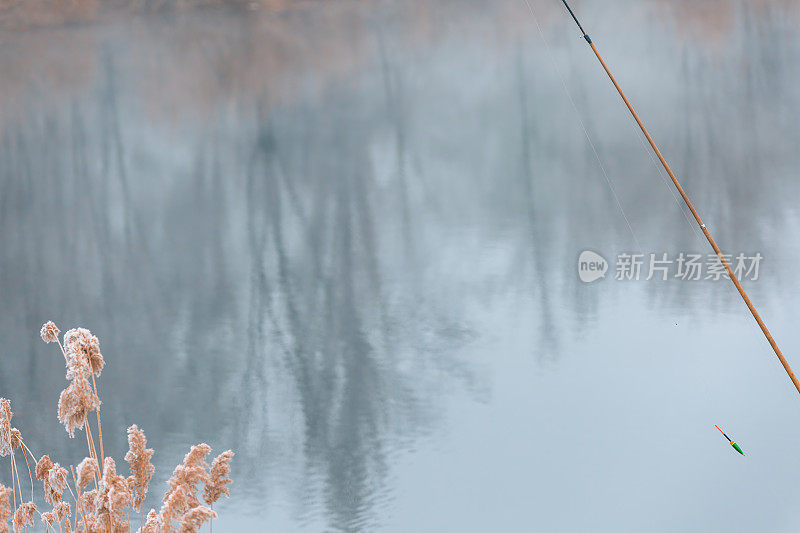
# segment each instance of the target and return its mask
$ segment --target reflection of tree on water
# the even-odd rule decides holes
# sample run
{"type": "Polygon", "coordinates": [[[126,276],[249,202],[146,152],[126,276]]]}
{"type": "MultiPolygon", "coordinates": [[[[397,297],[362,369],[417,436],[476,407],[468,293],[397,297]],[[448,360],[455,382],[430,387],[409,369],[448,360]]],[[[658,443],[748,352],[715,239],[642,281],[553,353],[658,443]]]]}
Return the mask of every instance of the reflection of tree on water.
{"type": "Polygon", "coordinates": [[[413,427],[427,415],[417,412],[421,391],[408,374],[396,372],[395,365],[405,364],[391,348],[397,335],[406,335],[402,328],[385,328],[387,309],[381,279],[388,267],[381,264],[378,254],[380,224],[374,217],[375,182],[369,161],[367,131],[348,124],[358,107],[353,101],[334,92],[332,111],[327,115],[306,118],[314,124],[314,137],[279,137],[274,130],[294,115],[276,113],[261,115],[247,174],[247,224],[251,262],[248,348],[244,371],[244,408],[237,422],[248,443],[267,443],[270,410],[286,408],[287,398],[278,407],[268,408],[264,391],[271,386],[265,366],[277,364],[291,375],[303,423],[303,442],[307,466],[324,478],[324,497],[337,529],[352,530],[364,517],[384,481],[387,432],[395,425],[413,427]],[[292,172],[305,167],[306,175],[292,172]]]}
{"type": "Polygon", "coordinates": [[[536,280],[536,286],[532,288],[538,300],[540,319],[535,352],[539,358],[554,358],[558,351],[558,341],[555,321],[552,310],[551,291],[545,267],[545,260],[553,251],[548,249],[549,240],[543,234],[543,226],[537,219],[537,200],[539,196],[536,177],[532,168],[533,152],[535,150],[537,158],[542,156],[540,145],[532,146],[532,138],[541,138],[541,133],[536,129],[537,123],[531,120],[529,109],[529,92],[522,42],[516,41],[516,72],[521,128],[520,133],[521,155],[521,168],[520,177],[523,187],[528,223],[527,234],[530,240],[520,248],[523,270],[531,261],[534,265],[532,274],[522,274],[522,278],[536,280]]]}

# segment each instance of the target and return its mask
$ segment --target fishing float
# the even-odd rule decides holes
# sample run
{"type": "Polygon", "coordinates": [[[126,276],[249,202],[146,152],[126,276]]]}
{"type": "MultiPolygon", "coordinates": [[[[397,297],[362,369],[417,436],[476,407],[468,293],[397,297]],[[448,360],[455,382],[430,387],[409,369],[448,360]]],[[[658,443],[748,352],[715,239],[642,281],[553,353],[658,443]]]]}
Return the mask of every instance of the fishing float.
{"type": "MultiPolygon", "coordinates": [[[[798,392],[800,394],[800,383],[773,337],[739,281],[732,271],[731,267],[686,193],[640,118],[618,83],[592,40],[586,32],[566,0],[561,0],[578,27],[584,39],[589,45],[631,114],[686,205],[722,264],[727,272],[729,278],[733,283],[788,375],[798,392]]],[[[742,453],[738,446],[732,441],[730,441],[733,447],[742,453]]]]}
{"type": "Polygon", "coordinates": [[[715,424],[715,426],[729,442],[729,443],[736,451],[742,455],[744,455],[743,451],[737,443],[731,439],[715,424]]]}

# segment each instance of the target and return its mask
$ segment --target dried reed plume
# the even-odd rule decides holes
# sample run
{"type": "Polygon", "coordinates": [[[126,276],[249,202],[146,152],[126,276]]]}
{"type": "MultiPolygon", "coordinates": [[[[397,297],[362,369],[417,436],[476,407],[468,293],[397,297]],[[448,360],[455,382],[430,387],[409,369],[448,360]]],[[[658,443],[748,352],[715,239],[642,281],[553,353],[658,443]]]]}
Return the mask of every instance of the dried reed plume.
{"type": "Polygon", "coordinates": [[[71,515],[71,508],[69,503],[63,500],[54,505],[54,509],[53,512],[59,521],[68,519],[71,515]]]}
{"type": "Polygon", "coordinates": [[[54,506],[61,502],[63,493],[67,486],[67,478],[68,474],[65,468],[61,467],[58,463],[53,463],[49,456],[44,455],[36,465],[35,472],[36,478],[42,481],[45,495],[44,496],[46,501],[54,506]]]}
{"type": "Polygon", "coordinates": [[[48,471],[53,467],[53,463],[48,455],[44,455],[36,464],[35,471],[36,479],[44,481],[47,477],[48,471]]]}
{"type": "Polygon", "coordinates": [[[40,335],[42,339],[45,343],[58,342],[58,335],[60,331],[52,321],[49,321],[43,325],[40,331],[40,335]]]}
{"type": "Polygon", "coordinates": [[[230,493],[226,485],[232,483],[232,480],[226,476],[231,472],[230,462],[235,454],[232,450],[227,450],[216,457],[212,463],[208,480],[205,487],[203,498],[206,503],[211,506],[220,499],[223,494],[229,497],[230,493]]]}
{"type": "Polygon", "coordinates": [[[173,475],[167,482],[170,487],[165,494],[160,514],[160,518],[165,532],[174,531],[171,522],[175,521],[183,526],[186,524],[188,512],[198,507],[202,507],[197,496],[199,489],[199,483],[205,483],[208,478],[208,466],[204,459],[211,449],[209,445],[202,443],[192,447],[184,459],[183,464],[178,465],[174,470],[173,475]]]}
{"type": "MultiPolygon", "coordinates": [[[[71,372],[80,375],[86,375],[93,374],[99,378],[104,365],[104,359],[99,348],[99,341],[97,337],[92,335],[89,330],[82,328],[75,328],[66,332],[64,336],[64,347],[67,354],[68,366],[71,372]]],[[[68,373],[67,379],[73,379],[68,373]]]]}
{"type": "Polygon", "coordinates": [[[8,520],[12,516],[12,512],[9,499],[13,492],[12,489],[0,484],[0,533],[9,533],[8,520]]]}
{"type": "MultiPolygon", "coordinates": [[[[213,460],[204,491],[203,499],[213,511],[213,504],[220,499],[223,494],[230,497],[229,487],[225,486],[233,482],[226,476],[231,473],[230,463],[235,453],[231,450],[227,450],[219,455],[213,460]]],[[[213,531],[213,520],[216,516],[215,512],[213,515],[208,517],[210,527],[213,531]]]]}
{"type": "Polygon", "coordinates": [[[99,398],[95,395],[91,386],[86,378],[82,376],[76,377],[60,395],[58,406],[58,418],[65,427],[71,438],[73,438],[76,429],[83,429],[89,412],[99,409],[100,405],[99,398]]]}
{"type": "Polygon", "coordinates": [[[77,468],[78,473],[77,482],[76,481],[78,487],[81,491],[87,487],[91,483],[94,478],[95,474],[99,470],[98,464],[96,459],[90,457],[86,457],[79,464],[77,468]]]}
{"type": "Polygon", "coordinates": [[[205,484],[203,498],[210,506],[224,494],[228,495],[230,464],[233,452],[229,450],[219,455],[210,466],[204,461],[211,448],[205,444],[194,445],[168,481],[169,487],[162,501],[161,511],[150,510],[145,524],[142,510],[154,470],[151,460],[154,450],[147,447],[146,434],[135,425],[128,427],[128,450],[125,456],[130,472],[128,477],[118,473],[116,463],[112,457],[104,457],[100,413],[101,403],[95,378],[99,377],[105,365],[97,337],[85,328],[71,329],[63,335],[63,345],[58,336],[61,330],[52,322],[47,322],[41,327],[40,336],[45,343],[58,343],[66,364],[66,377],[70,383],[60,395],[58,406],[58,418],[72,438],[77,430],[85,430],[89,455],[78,464],[77,468],[71,467],[74,490],[70,485],[67,469],[52,460],[49,455],[44,455],[37,461],[17,429],[11,426],[12,414],[10,400],[0,397],[0,456],[11,456],[12,487],[0,486],[0,533],[9,533],[9,519],[16,533],[34,526],[34,518],[38,514],[46,528],[69,533],[129,533],[131,529],[130,513],[140,513],[138,533],[197,532],[202,525],[218,515],[211,509],[201,504],[198,495],[201,483],[205,484]],[[23,502],[22,486],[14,455],[15,449],[21,449],[28,467],[32,492],[35,478],[42,482],[45,501],[54,506],[51,511],[40,513],[33,501],[23,502]],[[100,453],[99,459],[88,414],[96,410],[100,453]],[[70,503],[64,500],[67,489],[76,503],[76,513],[73,521],[70,503]],[[36,463],[31,473],[29,457],[36,463]],[[13,512],[10,500],[13,496],[13,512]]]}
{"type": "Polygon", "coordinates": [[[10,424],[13,413],[12,413],[9,400],[4,398],[0,398],[0,456],[6,456],[10,454],[12,450],[12,428],[10,424]]]}
{"type": "Polygon", "coordinates": [[[129,482],[135,491],[134,508],[141,513],[143,502],[146,496],[150,480],[154,471],[154,467],[150,460],[154,452],[153,449],[146,448],[146,438],[144,433],[134,424],[128,428],[128,434],[129,450],[124,458],[128,462],[131,475],[129,482]]]}
{"type": "Polygon", "coordinates": [[[209,508],[202,506],[198,506],[191,509],[184,514],[181,527],[178,533],[197,533],[204,522],[211,520],[217,516],[215,512],[209,508]]]}
{"type": "Polygon", "coordinates": [[[19,505],[13,515],[12,521],[13,523],[15,532],[19,532],[21,530],[34,525],[34,514],[36,513],[37,509],[36,505],[32,502],[26,502],[19,505]]]}
{"type": "Polygon", "coordinates": [[[158,533],[164,530],[164,525],[160,515],[152,508],[148,513],[146,522],[145,522],[144,526],[140,529],[140,533],[158,533]]]}
{"type": "Polygon", "coordinates": [[[56,519],[55,513],[51,511],[52,512],[46,512],[42,513],[41,518],[43,523],[45,523],[48,528],[53,525],[56,519]]]}
{"type": "Polygon", "coordinates": [[[10,432],[10,439],[12,450],[16,450],[22,446],[22,442],[21,435],[20,431],[16,428],[12,428],[10,432]]]}
{"type": "Polygon", "coordinates": [[[126,478],[117,474],[115,461],[111,457],[107,457],[104,464],[103,475],[95,495],[94,510],[101,523],[106,524],[110,530],[115,532],[122,528],[125,521],[125,508],[132,504],[133,498],[126,478]]]}

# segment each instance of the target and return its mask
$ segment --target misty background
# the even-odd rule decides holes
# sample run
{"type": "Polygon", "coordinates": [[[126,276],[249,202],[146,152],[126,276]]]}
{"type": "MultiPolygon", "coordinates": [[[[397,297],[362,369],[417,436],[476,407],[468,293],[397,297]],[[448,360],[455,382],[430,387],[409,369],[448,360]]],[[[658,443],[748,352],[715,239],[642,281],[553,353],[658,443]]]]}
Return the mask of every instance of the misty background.
{"type": "MultiPolygon", "coordinates": [[[[61,354],[38,338],[40,324],[51,319],[63,330],[82,325],[98,336],[107,364],[100,381],[106,454],[122,459],[127,448],[125,428],[134,422],[146,432],[157,469],[144,508],[159,507],[165,481],[191,445],[205,440],[218,452],[234,448],[232,498],[216,505],[215,530],[332,531],[795,531],[799,525],[800,399],[731,283],[724,281],[616,281],[612,275],[587,285],[577,279],[577,255],[590,248],[612,261],[621,252],[639,252],[580,125],[583,120],[644,253],[712,252],[685,216],[608,79],[558,0],[530,0],[549,45],[549,52],[524,1],[360,1],[231,3],[75,3],[64,14],[10,2],[0,13],[0,329],[3,341],[0,394],[12,400],[14,421],[35,453],[74,465],[86,454],[81,439],[69,440],[56,418],[57,395],[65,385],[61,354]],[[714,423],[743,446],[745,458],[733,453],[714,423]]],[[[797,300],[800,91],[798,3],[793,1],[583,1],[573,7],[725,252],[763,255],[759,278],[744,285],[792,365],[800,367],[797,300]]]]}

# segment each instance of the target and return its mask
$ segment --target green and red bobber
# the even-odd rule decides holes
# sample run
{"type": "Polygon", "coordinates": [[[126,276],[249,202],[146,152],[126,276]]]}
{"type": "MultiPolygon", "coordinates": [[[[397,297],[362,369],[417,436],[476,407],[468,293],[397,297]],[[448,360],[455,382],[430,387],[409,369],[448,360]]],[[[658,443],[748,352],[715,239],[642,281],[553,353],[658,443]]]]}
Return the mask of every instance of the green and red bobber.
{"type": "Polygon", "coordinates": [[[739,453],[744,456],[743,452],[737,443],[731,439],[716,425],[715,426],[729,442],[734,449],[739,453]]]}

